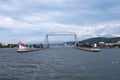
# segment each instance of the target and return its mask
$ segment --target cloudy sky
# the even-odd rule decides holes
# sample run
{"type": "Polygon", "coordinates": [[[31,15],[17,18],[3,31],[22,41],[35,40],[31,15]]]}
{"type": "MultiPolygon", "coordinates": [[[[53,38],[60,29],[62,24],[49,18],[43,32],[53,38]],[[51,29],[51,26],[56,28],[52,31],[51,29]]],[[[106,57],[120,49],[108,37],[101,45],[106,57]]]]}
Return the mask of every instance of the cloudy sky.
{"type": "MultiPolygon", "coordinates": [[[[78,35],[78,39],[81,40],[93,37],[116,37],[120,36],[120,0],[0,0],[0,42],[7,43],[15,43],[19,41],[28,42],[36,41],[40,41],[43,42],[44,40],[45,35],[51,32],[62,31],[74,32],[78,35]]],[[[50,38],[54,41],[58,40],[57,39],[56,37],[50,38]]],[[[67,38],[66,40],[70,39],[72,38],[67,38]]],[[[63,38],[58,38],[61,39],[65,39],[63,38]]]]}

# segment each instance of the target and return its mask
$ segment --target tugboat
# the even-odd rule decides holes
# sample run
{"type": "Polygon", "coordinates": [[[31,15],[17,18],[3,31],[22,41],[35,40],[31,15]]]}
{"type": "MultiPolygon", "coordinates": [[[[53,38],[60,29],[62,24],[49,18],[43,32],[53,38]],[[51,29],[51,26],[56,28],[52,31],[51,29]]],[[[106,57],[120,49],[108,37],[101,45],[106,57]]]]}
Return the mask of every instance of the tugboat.
{"type": "Polygon", "coordinates": [[[19,42],[18,44],[19,44],[17,51],[18,52],[26,52],[30,51],[28,47],[27,49],[27,45],[23,43],[19,42]]]}

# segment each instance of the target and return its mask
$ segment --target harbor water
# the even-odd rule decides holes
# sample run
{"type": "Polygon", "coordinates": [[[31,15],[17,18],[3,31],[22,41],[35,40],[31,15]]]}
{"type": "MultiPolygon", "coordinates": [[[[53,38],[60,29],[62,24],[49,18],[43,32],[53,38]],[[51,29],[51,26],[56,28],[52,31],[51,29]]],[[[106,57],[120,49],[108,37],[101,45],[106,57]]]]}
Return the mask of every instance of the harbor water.
{"type": "Polygon", "coordinates": [[[101,49],[101,52],[90,52],[72,48],[52,48],[44,50],[41,50],[23,53],[17,53],[15,48],[1,48],[0,51],[0,80],[120,80],[120,49],[101,49]]]}

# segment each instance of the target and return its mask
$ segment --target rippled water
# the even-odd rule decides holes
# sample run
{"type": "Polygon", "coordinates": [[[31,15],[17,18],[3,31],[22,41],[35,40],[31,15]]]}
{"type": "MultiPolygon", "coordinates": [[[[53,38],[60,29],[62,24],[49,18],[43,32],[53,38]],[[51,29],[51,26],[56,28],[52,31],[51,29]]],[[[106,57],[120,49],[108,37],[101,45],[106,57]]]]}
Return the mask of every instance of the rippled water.
{"type": "Polygon", "coordinates": [[[49,49],[36,51],[24,53],[18,53],[17,54],[16,49],[0,49],[0,80],[120,80],[120,49],[102,49],[102,51],[100,52],[89,52],[76,49],[72,48],[51,48],[49,49]]]}

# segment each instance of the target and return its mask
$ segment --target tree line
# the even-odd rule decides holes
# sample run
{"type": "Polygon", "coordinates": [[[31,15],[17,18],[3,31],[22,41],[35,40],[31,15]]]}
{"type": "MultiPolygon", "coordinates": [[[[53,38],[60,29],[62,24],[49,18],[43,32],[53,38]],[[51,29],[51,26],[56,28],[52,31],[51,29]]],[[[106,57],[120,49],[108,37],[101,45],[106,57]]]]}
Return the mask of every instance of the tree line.
{"type": "Polygon", "coordinates": [[[3,45],[5,44],[0,43],[0,48],[13,48],[18,47],[18,44],[9,44],[3,45]]]}

